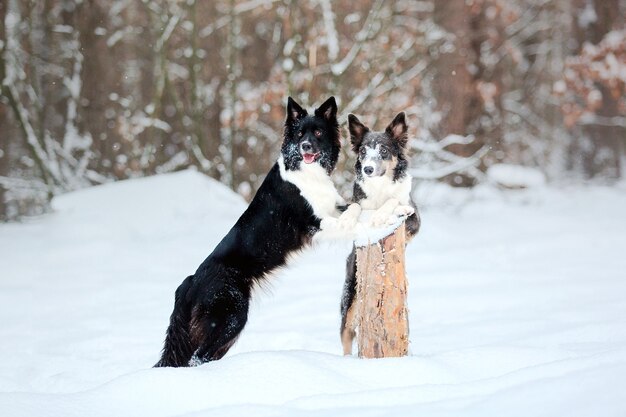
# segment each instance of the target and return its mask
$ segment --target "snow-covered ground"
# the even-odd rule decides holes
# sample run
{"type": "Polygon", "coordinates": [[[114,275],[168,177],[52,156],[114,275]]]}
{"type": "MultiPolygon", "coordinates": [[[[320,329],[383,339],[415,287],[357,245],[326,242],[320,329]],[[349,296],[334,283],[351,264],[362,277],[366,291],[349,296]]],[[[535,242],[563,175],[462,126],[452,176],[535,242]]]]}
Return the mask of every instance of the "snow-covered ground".
{"type": "Polygon", "coordinates": [[[408,248],[407,270],[410,280],[411,357],[367,361],[341,355],[338,308],[348,244],[322,244],[304,253],[257,292],[248,325],[236,346],[220,361],[185,369],[150,369],[158,357],[177,285],[202,261],[245,208],[245,203],[225,188],[193,171],[99,186],[57,198],[54,213],[26,223],[0,226],[0,416],[391,416],[626,416],[626,187],[594,187],[501,192],[488,189],[454,193],[437,186],[417,194],[433,204],[422,212],[423,230],[408,248]],[[450,197],[457,199],[452,206],[442,205],[450,197]]]}

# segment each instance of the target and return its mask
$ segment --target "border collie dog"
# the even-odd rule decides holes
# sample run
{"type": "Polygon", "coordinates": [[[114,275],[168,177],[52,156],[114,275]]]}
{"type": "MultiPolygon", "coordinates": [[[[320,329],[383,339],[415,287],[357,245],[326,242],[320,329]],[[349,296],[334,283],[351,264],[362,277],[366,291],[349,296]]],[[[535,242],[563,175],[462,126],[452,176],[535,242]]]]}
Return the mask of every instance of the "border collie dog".
{"type": "MultiPolygon", "coordinates": [[[[359,204],[363,210],[376,210],[370,219],[370,227],[382,226],[396,215],[409,217],[405,221],[407,237],[409,240],[419,231],[420,221],[416,206],[410,196],[412,178],[408,172],[408,165],[406,156],[407,134],[407,126],[404,112],[400,112],[383,132],[373,132],[350,113],[348,119],[352,147],[357,156],[355,167],[356,179],[353,191],[353,202],[359,204]]],[[[356,292],[356,251],[354,247],[348,257],[346,276],[341,303],[341,327],[340,331],[344,354],[348,355],[352,353],[352,342],[355,336],[353,303],[356,292]]]]}
{"type": "Polygon", "coordinates": [[[338,217],[338,206],[344,204],[329,177],[336,164],[340,149],[340,138],[337,117],[337,107],[334,97],[330,97],[311,115],[292,99],[288,98],[287,115],[280,157],[266,177],[249,206],[229,232],[192,275],[186,278],[176,291],[174,306],[161,357],[155,367],[172,367],[191,366],[222,358],[235,342],[247,321],[249,303],[253,287],[279,267],[285,265],[289,255],[306,247],[321,228],[321,223],[326,217],[338,217]]]}

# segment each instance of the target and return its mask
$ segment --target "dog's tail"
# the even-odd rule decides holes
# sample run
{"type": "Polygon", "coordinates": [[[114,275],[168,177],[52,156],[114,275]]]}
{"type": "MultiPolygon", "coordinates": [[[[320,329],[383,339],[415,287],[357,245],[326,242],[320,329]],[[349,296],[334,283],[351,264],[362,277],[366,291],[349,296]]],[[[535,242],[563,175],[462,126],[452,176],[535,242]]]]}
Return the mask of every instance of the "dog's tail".
{"type": "Polygon", "coordinates": [[[161,358],[153,367],[177,367],[188,366],[194,350],[189,333],[191,314],[191,304],[188,295],[189,290],[193,282],[194,276],[192,275],[186,278],[177,289],[175,293],[175,302],[174,309],[170,318],[170,322],[167,331],[161,358]]]}

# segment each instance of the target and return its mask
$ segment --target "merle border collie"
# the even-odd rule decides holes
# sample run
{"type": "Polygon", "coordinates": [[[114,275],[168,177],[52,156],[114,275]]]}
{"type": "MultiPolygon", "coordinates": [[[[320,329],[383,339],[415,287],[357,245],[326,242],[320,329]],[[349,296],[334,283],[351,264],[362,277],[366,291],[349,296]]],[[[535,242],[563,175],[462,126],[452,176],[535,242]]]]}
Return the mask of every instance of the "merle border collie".
{"type": "MultiPolygon", "coordinates": [[[[412,178],[408,172],[407,151],[406,147],[408,140],[405,114],[401,111],[383,132],[373,132],[351,113],[348,118],[350,136],[352,148],[357,155],[355,166],[356,179],[353,190],[353,203],[358,203],[363,210],[375,210],[368,223],[373,227],[382,226],[395,216],[409,215],[405,222],[407,238],[411,239],[419,231],[420,221],[416,206],[410,197],[412,178]]],[[[348,257],[346,275],[341,303],[341,313],[342,317],[340,331],[344,354],[348,355],[352,353],[352,342],[355,336],[353,304],[356,292],[356,251],[354,247],[348,257]]]]}
{"type": "Polygon", "coordinates": [[[192,275],[186,278],[175,292],[175,301],[161,357],[155,367],[172,367],[191,366],[222,358],[236,341],[247,321],[249,303],[254,286],[278,268],[286,264],[289,255],[306,247],[321,229],[322,220],[328,217],[337,217],[339,207],[344,204],[329,176],[335,167],[340,149],[340,138],[335,98],[331,97],[310,115],[290,97],[288,101],[284,137],[280,157],[268,174],[248,207],[228,233],[192,275]]]}

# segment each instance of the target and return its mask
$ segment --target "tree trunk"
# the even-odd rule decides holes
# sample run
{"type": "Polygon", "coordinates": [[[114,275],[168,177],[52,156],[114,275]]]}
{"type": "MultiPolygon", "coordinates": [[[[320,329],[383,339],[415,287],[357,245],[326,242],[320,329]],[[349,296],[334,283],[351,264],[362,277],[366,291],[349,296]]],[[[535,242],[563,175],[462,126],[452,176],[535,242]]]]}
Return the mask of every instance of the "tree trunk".
{"type": "MultiPolygon", "coordinates": [[[[8,142],[12,136],[10,130],[10,126],[7,119],[8,115],[7,107],[3,95],[2,82],[5,78],[4,61],[4,56],[6,45],[5,29],[4,25],[6,14],[6,6],[5,2],[0,2],[0,132],[3,132],[3,136],[6,135],[0,145],[0,176],[8,176],[8,160],[9,156],[8,149],[9,149],[8,142]]],[[[0,183],[0,221],[7,221],[7,208],[5,198],[6,189],[0,183]]]]}
{"type": "Polygon", "coordinates": [[[406,303],[407,297],[407,283],[405,269],[405,257],[406,235],[404,221],[393,233],[375,243],[361,247],[357,247],[356,252],[357,271],[356,275],[357,287],[355,319],[358,335],[357,340],[359,357],[373,358],[406,356],[408,352],[409,338],[408,311],[406,303]]]}
{"type": "MultiPolygon", "coordinates": [[[[440,134],[442,138],[449,134],[468,135],[468,126],[471,120],[472,103],[474,92],[472,76],[468,69],[470,63],[472,63],[471,33],[469,8],[464,0],[450,0],[448,1],[437,1],[434,5],[434,16],[435,22],[448,32],[454,35],[454,49],[441,51],[435,62],[437,69],[437,75],[434,81],[434,91],[437,102],[437,110],[442,111],[441,130],[440,134]]],[[[462,147],[455,147],[454,152],[461,156],[469,156],[462,147]]]]}
{"type": "MultiPolygon", "coordinates": [[[[434,1],[434,21],[446,31],[453,36],[452,48],[440,48],[434,62],[436,70],[433,86],[433,91],[436,101],[436,108],[441,114],[441,120],[435,133],[441,139],[452,134],[464,136],[471,134],[475,136],[475,141],[471,146],[458,144],[451,145],[446,149],[459,157],[471,157],[484,142],[483,134],[475,127],[480,125],[477,121],[483,113],[482,105],[476,93],[475,74],[470,73],[470,68],[479,66],[472,41],[476,37],[472,25],[472,13],[471,8],[465,0],[434,1]]],[[[454,186],[471,186],[475,183],[475,179],[469,176],[454,173],[444,179],[454,186]]]]}

